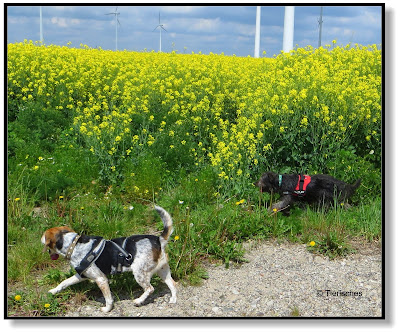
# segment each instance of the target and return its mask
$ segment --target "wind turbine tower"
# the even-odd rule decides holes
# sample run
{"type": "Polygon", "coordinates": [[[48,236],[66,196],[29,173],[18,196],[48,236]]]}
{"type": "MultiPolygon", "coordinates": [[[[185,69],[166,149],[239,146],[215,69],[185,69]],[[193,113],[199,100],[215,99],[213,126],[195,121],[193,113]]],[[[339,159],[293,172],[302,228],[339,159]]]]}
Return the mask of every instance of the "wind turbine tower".
{"type": "Polygon", "coordinates": [[[114,15],[115,17],[115,40],[116,44],[115,49],[117,52],[118,48],[118,25],[120,25],[120,23],[118,17],[120,14],[118,11],[117,13],[118,5],[115,9],[115,11],[104,15],[114,15]]]}
{"type": "Polygon", "coordinates": [[[256,23],[255,42],[254,58],[259,58],[260,44],[260,24],[261,10],[261,6],[257,6],[256,15],[256,23]]]}
{"type": "Polygon", "coordinates": [[[322,46],[321,45],[322,30],[322,26],[323,20],[322,21],[323,10],[323,6],[321,6],[320,13],[320,17],[318,22],[319,24],[319,36],[318,47],[322,46]]]}
{"type": "Polygon", "coordinates": [[[284,24],[283,41],[283,50],[285,53],[290,52],[293,48],[294,25],[294,15],[295,7],[293,6],[285,6],[284,24]]]}
{"type": "Polygon", "coordinates": [[[158,27],[159,29],[159,51],[161,54],[162,50],[162,39],[161,35],[162,31],[163,30],[167,32],[167,30],[162,26],[164,25],[160,23],[160,11],[159,13],[159,23],[155,28],[153,31],[154,32],[158,27]]]}
{"type": "Polygon", "coordinates": [[[43,29],[42,14],[42,6],[40,6],[40,41],[43,45],[44,40],[43,37],[43,29]]]}

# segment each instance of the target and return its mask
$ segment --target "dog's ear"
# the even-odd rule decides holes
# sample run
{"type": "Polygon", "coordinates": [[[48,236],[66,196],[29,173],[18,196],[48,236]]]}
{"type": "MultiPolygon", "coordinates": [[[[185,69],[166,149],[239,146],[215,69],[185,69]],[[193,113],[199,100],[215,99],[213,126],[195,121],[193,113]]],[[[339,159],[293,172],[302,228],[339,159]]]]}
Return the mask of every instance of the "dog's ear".
{"type": "Polygon", "coordinates": [[[254,184],[254,186],[260,187],[260,189],[263,185],[263,184],[265,181],[267,174],[268,173],[263,173],[259,179],[260,180],[258,180],[252,184],[254,184]]]}
{"type": "Polygon", "coordinates": [[[276,174],[272,172],[268,172],[266,173],[269,183],[271,183],[272,184],[276,178],[276,174]]]}
{"type": "Polygon", "coordinates": [[[43,235],[44,239],[44,247],[42,251],[44,254],[50,246],[51,240],[48,238],[46,238],[46,235],[43,235]]]}

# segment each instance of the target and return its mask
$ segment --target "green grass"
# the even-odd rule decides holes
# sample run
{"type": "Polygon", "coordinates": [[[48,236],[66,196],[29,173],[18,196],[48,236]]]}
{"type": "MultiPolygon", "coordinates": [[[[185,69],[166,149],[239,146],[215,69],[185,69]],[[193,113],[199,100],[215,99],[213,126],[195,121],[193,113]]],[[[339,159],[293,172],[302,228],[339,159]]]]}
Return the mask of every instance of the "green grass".
{"type": "MultiPolygon", "coordinates": [[[[209,194],[213,191],[212,182],[205,174],[186,176],[179,185],[167,185],[163,192],[157,199],[157,203],[165,208],[172,214],[174,221],[174,230],[168,246],[169,261],[174,279],[191,284],[199,284],[208,277],[202,265],[203,261],[207,259],[219,261],[227,267],[233,262],[243,262],[243,243],[252,239],[267,239],[271,238],[288,239],[293,242],[306,243],[315,242],[314,246],[307,245],[310,251],[326,255],[332,258],[354,252],[349,240],[356,238],[362,238],[368,241],[379,241],[381,237],[381,204],[379,199],[345,209],[340,206],[324,212],[310,208],[294,208],[289,217],[272,213],[263,206],[268,196],[260,198],[256,192],[253,201],[234,197],[224,200],[209,194]]],[[[78,232],[100,235],[108,238],[143,233],[159,234],[162,229],[162,222],[146,201],[131,201],[124,191],[110,190],[103,194],[83,193],[60,198],[41,204],[41,213],[34,215],[32,211],[34,206],[29,199],[9,200],[8,243],[9,314],[21,315],[59,315],[66,310],[66,304],[77,298],[81,299],[93,298],[100,295],[99,290],[89,283],[64,291],[62,295],[50,298],[46,295],[47,291],[73,272],[66,269],[68,265],[64,260],[50,261],[47,253],[43,253],[40,238],[46,228],[59,225],[68,225],[78,232]],[[13,298],[23,289],[23,303],[13,298]],[[37,275],[38,281],[32,281],[32,274],[37,275]],[[51,304],[49,308],[42,307],[47,303],[51,304]]],[[[140,290],[130,275],[112,277],[113,291],[120,296],[124,294],[131,296],[137,295],[140,290]]],[[[161,281],[154,277],[153,283],[157,288],[161,281]]]]}

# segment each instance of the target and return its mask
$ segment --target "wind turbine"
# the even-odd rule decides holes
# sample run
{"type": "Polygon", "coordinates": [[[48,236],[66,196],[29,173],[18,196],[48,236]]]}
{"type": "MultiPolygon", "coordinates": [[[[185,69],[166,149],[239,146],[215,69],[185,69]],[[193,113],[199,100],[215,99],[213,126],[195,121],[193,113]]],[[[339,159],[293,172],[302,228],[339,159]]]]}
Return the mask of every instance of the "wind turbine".
{"type": "Polygon", "coordinates": [[[112,12],[104,15],[114,15],[115,17],[115,26],[116,32],[115,30],[116,38],[115,36],[116,44],[115,49],[117,52],[118,48],[118,25],[120,25],[119,18],[118,20],[118,16],[121,13],[117,12],[118,6],[115,8],[115,12],[112,12]]]}
{"type": "Polygon", "coordinates": [[[257,6],[256,13],[256,23],[255,42],[255,46],[254,57],[257,58],[259,57],[260,43],[260,24],[261,10],[261,6],[257,6]]]}
{"type": "Polygon", "coordinates": [[[285,6],[284,22],[283,43],[283,50],[285,53],[290,52],[293,48],[294,23],[294,17],[295,7],[293,6],[285,6]]]}
{"type": "Polygon", "coordinates": [[[319,25],[319,34],[318,47],[322,46],[321,45],[322,30],[322,26],[323,20],[322,21],[323,11],[323,6],[321,6],[320,11],[320,17],[318,21],[319,25]]]}
{"type": "Polygon", "coordinates": [[[162,26],[164,25],[160,23],[160,11],[159,14],[159,24],[157,25],[153,31],[154,32],[157,28],[161,28],[159,30],[159,52],[162,52],[161,44],[162,46],[161,39],[161,34],[162,30],[166,31],[167,33],[167,30],[162,26]]]}
{"type": "Polygon", "coordinates": [[[40,41],[43,45],[44,40],[43,37],[43,27],[42,12],[42,6],[40,6],[40,41]]]}

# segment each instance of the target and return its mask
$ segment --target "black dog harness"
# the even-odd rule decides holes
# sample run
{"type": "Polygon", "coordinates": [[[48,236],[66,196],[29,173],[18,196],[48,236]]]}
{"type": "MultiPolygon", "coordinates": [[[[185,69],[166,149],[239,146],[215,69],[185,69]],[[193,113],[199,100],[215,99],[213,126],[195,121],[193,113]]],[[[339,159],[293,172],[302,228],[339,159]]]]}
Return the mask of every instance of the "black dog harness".
{"type": "Polygon", "coordinates": [[[81,275],[98,259],[103,252],[105,247],[107,243],[114,245],[117,249],[117,257],[113,257],[111,264],[115,263],[116,267],[115,273],[122,273],[122,266],[128,267],[132,264],[133,260],[133,256],[125,250],[127,238],[123,241],[122,247],[117,244],[111,240],[107,240],[100,238],[94,241],[92,248],[80,262],[80,263],[75,269],[78,274],[81,275]]]}
{"type": "MultiPolygon", "coordinates": [[[[298,181],[297,185],[293,191],[286,191],[282,193],[285,195],[291,195],[299,197],[304,197],[306,194],[306,189],[308,185],[311,181],[311,176],[307,175],[298,175],[299,178],[298,181]]],[[[279,186],[281,186],[282,180],[282,175],[279,175],[279,186]]]]}
{"type": "Polygon", "coordinates": [[[75,268],[76,272],[80,275],[85,271],[96,261],[103,251],[106,243],[106,240],[102,239],[101,240],[97,240],[98,245],[94,244],[93,249],[89,251],[85,257],[81,260],[79,265],[75,268]]]}

